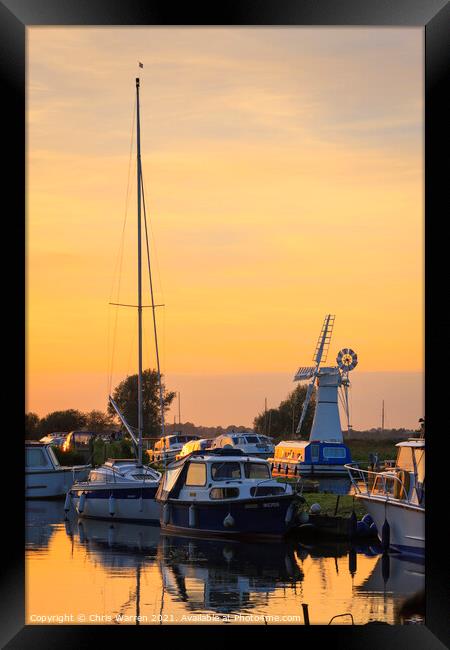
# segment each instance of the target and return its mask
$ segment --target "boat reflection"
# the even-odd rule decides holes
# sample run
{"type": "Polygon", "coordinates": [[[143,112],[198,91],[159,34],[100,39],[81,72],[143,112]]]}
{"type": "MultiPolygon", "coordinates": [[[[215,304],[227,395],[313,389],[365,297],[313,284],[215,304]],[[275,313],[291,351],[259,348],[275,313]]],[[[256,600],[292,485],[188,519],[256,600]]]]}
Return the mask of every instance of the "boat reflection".
{"type": "Polygon", "coordinates": [[[409,558],[405,559],[398,555],[391,554],[380,556],[371,574],[356,590],[366,592],[382,592],[386,591],[406,596],[419,592],[425,587],[425,567],[424,562],[412,561],[409,558]]]}
{"type": "Polygon", "coordinates": [[[156,558],[160,539],[160,527],[148,524],[136,524],[89,519],[83,519],[74,517],[69,520],[66,531],[79,539],[80,544],[86,547],[89,554],[94,556],[101,561],[104,566],[117,568],[122,567],[134,567],[141,564],[145,558],[156,558]]]}
{"type": "Polygon", "coordinates": [[[267,602],[268,597],[278,588],[294,589],[296,584],[303,579],[303,573],[298,563],[294,546],[286,543],[255,544],[225,541],[203,540],[163,535],[158,556],[164,587],[176,600],[183,602],[189,611],[210,611],[225,614],[236,613],[251,609],[267,602]]]}
{"type": "Polygon", "coordinates": [[[64,519],[64,502],[57,500],[27,500],[25,503],[25,540],[26,548],[41,551],[49,546],[50,540],[54,533],[56,526],[61,524],[64,519]]]}

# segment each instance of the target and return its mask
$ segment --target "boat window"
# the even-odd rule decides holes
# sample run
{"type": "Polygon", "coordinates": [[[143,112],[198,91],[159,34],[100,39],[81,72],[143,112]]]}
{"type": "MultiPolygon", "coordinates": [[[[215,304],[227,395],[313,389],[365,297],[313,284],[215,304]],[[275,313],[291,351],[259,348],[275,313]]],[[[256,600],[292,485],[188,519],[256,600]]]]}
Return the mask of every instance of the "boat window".
{"type": "Polygon", "coordinates": [[[211,475],[212,479],[217,481],[222,480],[236,479],[240,479],[241,475],[240,464],[236,462],[224,462],[220,463],[213,463],[211,466],[211,475]]]}
{"type": "Polygon", "coordinates": [[[233,444],[236,445],[238,444],[239,439],[237,437],[233,437],[232,440],[233,444]]]}
{"type": "Polygon", "coordinates": [[[165,472],[164,477],[164,491],[171,491],[183,468],[183,466],[181,466],[171,470],[169,469],[165,472]]]}
{"type": "Polygon", "coordinates": [[[239,489],[234,487],[227,487],[225,488],[212,488],[210,491],[210,498],[215,500],[220,499],[224,499],[235,498],[239,497],[239,489]]]}
{"type": "Polygon", "coordinates": [[[251,479],[266,479],[270,478],[270,473],[268,465],[261,463],[255,463],[249,462],[244,464],[245,472],[245,477],[251,479]]]}
{"type": "Polygon", "coordinates": [[[258,436],[246,436],[246,439],[247,443],[252,444],[257,444],[259,441],[257,437],[258,436]]]}
{"type": "Polygon", "coordinates": [[[53,449],[50,447],[49,446],[48,451],[49,455],[55,467],[59,466],[60,464],[55,454],[53,449]]]}
{"type": "Polygon", "coordinates": [[[206,467],[205,463],[190,463],[187,474],[185,482],[186,486],[204,486],[206,483],[206,467]]]}
{"type": "Polygon", "coordinates": [[[413,457],[412,454],[413,451],[411,447],[400,447],[399,450],[397,460],[397,465],[398,467],[407,471],[414,471],[413,457]]]}
{"type": "Polygon", "coordinates": [[[42,449],[37,448],[37,449],[30,448],[26,450],[26,467],[44,467],[48,466],[47,458],[46,458],[44,453],[42,449]]]}
{"type": "Polygon", "coordinates": [[[323,456],[325,459],[330,458],[345,458],[346,456],[346,449],[343,447],[324,447],[323,450],[323,456]]]}
{"type": "Polygon", "coordinates": [[[415,460],[417,468],[417,480],[421,483],[423,483],[425,479],[425,450],[421,448],[415,448],[414,451],[415,460]]]}

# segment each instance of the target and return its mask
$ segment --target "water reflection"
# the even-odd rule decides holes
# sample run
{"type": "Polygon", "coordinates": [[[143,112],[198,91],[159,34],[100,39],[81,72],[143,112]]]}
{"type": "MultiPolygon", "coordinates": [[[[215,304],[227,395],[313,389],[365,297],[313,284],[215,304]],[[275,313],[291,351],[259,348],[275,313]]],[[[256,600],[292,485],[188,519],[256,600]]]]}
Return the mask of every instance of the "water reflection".
{"type": "Polygon", "coordinates": [[[221,613],[236,613],[253,609],[266,602],[271,594],[278,588],[293,589],[296,584],[303,579],[303,573],[296,559],[294,546],[290,544],[276,543],[261,545],[189,539],[179,537],[163,536],[160,548],[159,561],[164,584],[169,593],[186,604],[189,610],[198,611],[209,610],[221,613]]]}
{"type": "MultiPolygon", "coordinates": [[[[270,617],[280,617],[273,622],[303,624],[302,604],[308,603],[311,624],[326,624],[337,614],[351,611],[356,625],[375,620],[391,623],[399,622],[398,610],[403,600],[424,586],[424,567],[390,556],[387,563],[378,545],[353,547],[348,543],[305,544],[298,541],[253,544],[225,541],[212,541],[162,535],[159,527],[110,521],[80,520],[74,516],[65,522],[62,502],[28,502],[27,507],[27,619],[32,623],[50,622],[35,617],[72,615],[75,623],[113,624],[142,622],[150,624],[175,624],[191,622],[190,616],[206,614],[216,615],[221,623],[232,616],[255,617],[234,622],[272,623],[270,617]],[[282,616],[295,616],[297,620],[283,620],[282,616]]],[[[332,623],[349,624],[349,617],[337,619],[332,623]]]]}

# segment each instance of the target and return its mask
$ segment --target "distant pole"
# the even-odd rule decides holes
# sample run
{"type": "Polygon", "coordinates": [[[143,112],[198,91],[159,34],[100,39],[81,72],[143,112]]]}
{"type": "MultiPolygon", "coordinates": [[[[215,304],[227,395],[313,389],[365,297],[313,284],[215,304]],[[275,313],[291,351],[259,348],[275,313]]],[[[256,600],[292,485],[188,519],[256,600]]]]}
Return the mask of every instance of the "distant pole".
{"type": "Polygon", "coordinates": [[[181,401],[180,392],[178,392],[178,414],[179,422],[177,423],[181,424],[181,410],[180,403],[181,401]]]}
{"type": "Polygon", "coordinates": [[[264,434],[267,435],[267,398],[265,398],[265,403],[264,420],[264,434]]]}
{"type": "Polygon", "coordinates": [[[294,437],[294,433],[295,425],[294,427],[295,417],[295,403],[293,403],[292,412],[292,437],[294,437]]]}
{"type": "Polygon", "coordinates": [[[382,402],[382,416],[381,433],[385,432],[384,431],[384,421],[385,417],[384,406],[384,399],[382,402]]]}

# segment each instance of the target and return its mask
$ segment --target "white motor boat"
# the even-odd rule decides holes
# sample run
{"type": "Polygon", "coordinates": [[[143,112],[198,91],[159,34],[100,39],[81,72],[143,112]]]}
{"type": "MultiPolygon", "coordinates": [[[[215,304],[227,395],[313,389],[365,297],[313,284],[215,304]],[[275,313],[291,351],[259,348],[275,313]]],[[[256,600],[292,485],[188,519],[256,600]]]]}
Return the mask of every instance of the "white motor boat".
{"type": "Polygon", "coordinates": [[[50,443],[46,443],[31,441],[25,441],[25,478],[26,498],[35,498],[39,499],[57,497],[63,497],[76,480],[86,480],[92,465],[65,466],[61,466],[50,443]]]}
{"type": "Polygon", "coordinates": [[[423,557],[425,552],[425,438],[411,438],[397,444],[398,454],[395,467],[388,471],[376,472],[361,469],[351,464],[346,466],[353,484],[356,498],[361,500],[376,524],[380,540],[390,544],[390,548],[410,556],[423,557]],[[383,540],[383,525],[385,531],[384,535],[390,538],[383,540]]]}
{"type": "MultiPolygon", "coordinates": [[[[132,439],[136,453],[137,459],[110,459],[101,466],[92,470],[86,482],[77,482],[67,494],[65,506],[66,511],[74,507],[79,516],[135,522],[158,522],[160,507],[154,499],[161,477],[159,472],[143,464],[143,432],[144,420],[143,397],[142,348],[143,331],[142,324],[142,234],[141,203],[143,203],[145,232],[147,233],[147,223],[143,190],[140,138],[140,107],[139,96],[140,80],[136,77],[137,173],[137,248],[138,270],[137,293],[138,335],[137,428],[129,425],[113,398],[109,397],[110,402],[132,439]]],[[[162,436],[164,439],[164,400],[160,369],[153,288],[150,264],[150,253],[147,238],[147,258],[152,312],[159,388],[162,436]]]]}
{"type": "Polygon", "coordinates": [[[103,519],[111,519],[123,521],[159,521],[159,515],[160,509],[154,498],[161,478],[160,473],[146,466],[139,466],[135,459],[110,459],[101,466],[91,470],[86,481],[75,483],[70,491],[66,500],[66,509],[72,503],[79,516],[103,519]]]}
{"type": "Polygon", "coordinates": [[[236,449],[240,450],[247,455],[266,459],[274,453],[274,447],[271,441],[265,436],[260,436],[252,432],[241,432],[237,431],[230,434],[221,435],[215,438],[212,442],[211,449],[236,449]]]}

